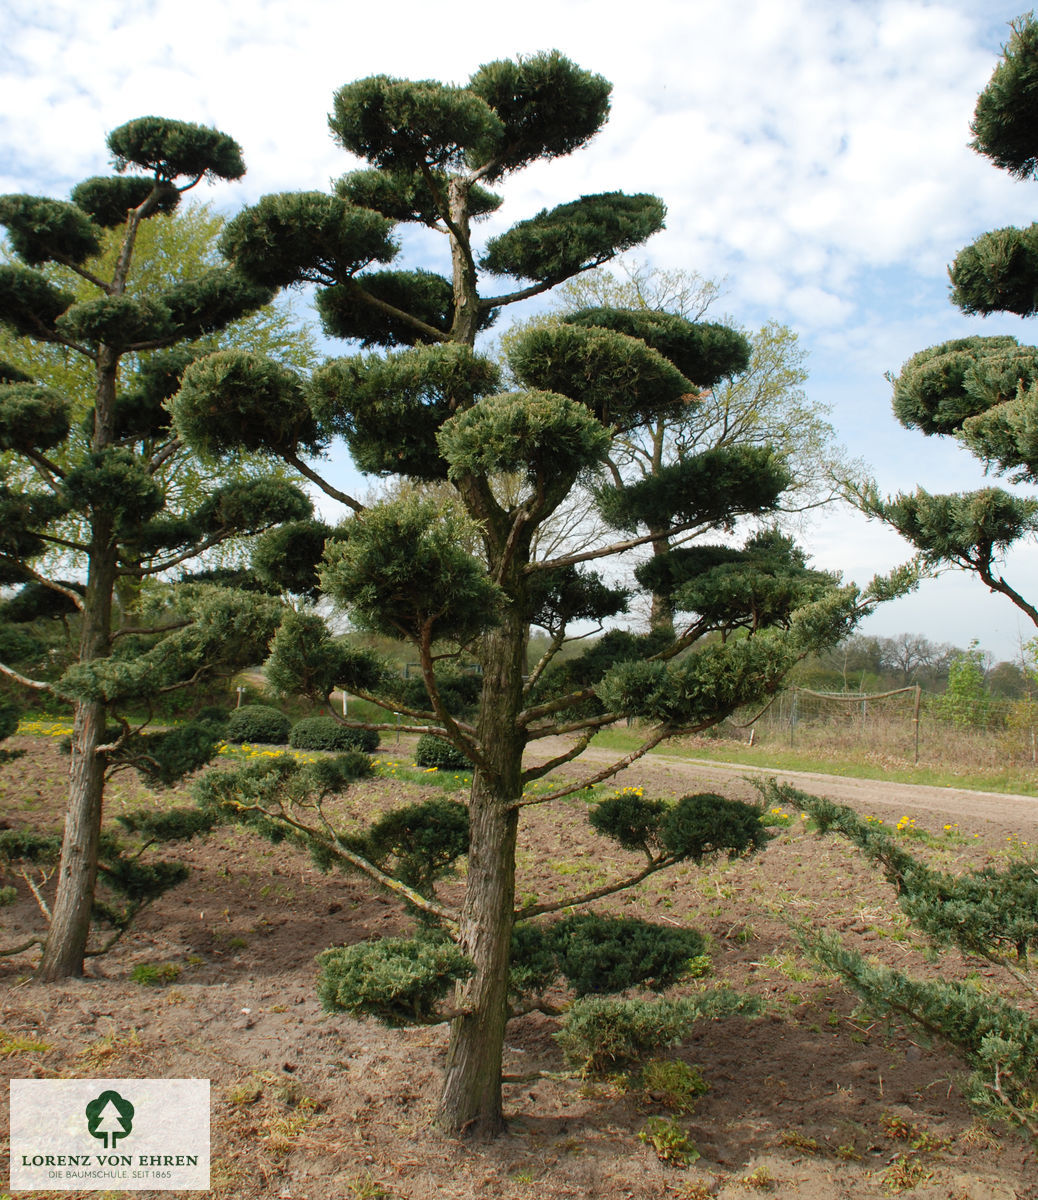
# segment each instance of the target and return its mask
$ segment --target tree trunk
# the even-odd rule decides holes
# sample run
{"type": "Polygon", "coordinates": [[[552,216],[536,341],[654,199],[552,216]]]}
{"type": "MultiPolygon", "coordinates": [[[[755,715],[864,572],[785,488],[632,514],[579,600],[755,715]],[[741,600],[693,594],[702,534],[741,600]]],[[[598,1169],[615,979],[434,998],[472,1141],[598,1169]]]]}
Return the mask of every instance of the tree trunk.
{"type": "Polygon", "coordinates": [[[437,1123],[449,1134],[491,1138],[504,1130],[501,1088],[503,1046],[507,1013],[507,992],[514,904],[514,871],[518,811],[498,796],[487,794],[472,799],[471,810],[471,837],[464,912],[461,924],[461,946],[475,963],[476,973],[457,997],[470,1011],[453,1022],[437,1123]]]}
{"type": "Polygon", "coordinates": [[[470,802],[470,839],[465,898],[460,927],[461,947],[475,962],[475,975],[459,989],[457,1000],[469,1011],[453,1022],[438,1123],[447,1134],[490,1138],[503,1131],[501,1080],[515,892],[515,859],[524,735],[515,723],[522,704],[522,674],[527,628],[521,617],[521,603],[509,606],[501,626],[486,637],[483,658],[483,687],[478,732],[486,766],[475,771],[470,802]]]}
{"type": "MultiPolygon", "coordinates": [[[[650,627],[654,630],[664,630],[673,637],[675,609],[669,595],[653,591],[651,595],[650,627]]],[[[670,547],[668,539],[661,538],[651,543],[653,555],[658,556],[669,553],[670,547]]],[[[650,533],[657,533],[662,531],[650,529],[650,533]]]]}
{"type": "Polygon", "coordinates": [[[51,924],[42,958],[34,977],[37,982],[48,982],[81,975],[89,936],[97,870],[98,846],[101,824],[105,764],[94,748],[103,742],[106,716],[104,704],[92,703],[77,706],[71,752],[69,799],[65,821],[60,868],[51,924]]]}
{"type": "MultiPolygon", "coordinates": [[[[69,793],[56,895],[46,946],[34,977],[37,982],[48,982],[82,975],[90,928],[96,881],[106,764],[95,748],[104,744],[107,712],[104,702],[92,701],[75,704],[69,779],[69,793]]],[[[90,662],[110,656],[113,598],[119,566],[113,512],[95,507],[91,513],[91,533],[87,584],[81,614],[79,662],[90,662]]],[[[98,387],[92,448],[105,449],[112,441],[117,355],[102,348],[98,363],[98,387]]]]}

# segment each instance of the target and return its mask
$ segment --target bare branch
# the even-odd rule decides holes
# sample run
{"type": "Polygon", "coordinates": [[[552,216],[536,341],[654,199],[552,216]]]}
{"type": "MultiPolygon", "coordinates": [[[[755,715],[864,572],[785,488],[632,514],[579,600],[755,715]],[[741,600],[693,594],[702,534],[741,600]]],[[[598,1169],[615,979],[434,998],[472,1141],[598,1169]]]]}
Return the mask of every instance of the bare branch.
{"type": "Polygon", "coordinates": [[[518,921],[592,902],[636,885],[649,876],[676,863],[680,860],[673,855],[653,860],[638,873],[612,884],[603,886],[592,891],[553,902],[528,906],[515,912],[514,919],[518,921]]]}
{"type": "MultiPolygon", "coordinates": [[[[331,839],[332,844],[329,848],[339,857],[380,885],[402,897],[418,908],[457,927],[460,917],[459,913],[420,894],[412,888],[382,871],[366,859],[347,848],[322,814],[318,812],[325,827],[324,836],[331,839]]],[[[322,831],[311,827],[286,813],[282,807],[280,814],[274,818],[283,822],[308,837],[322,837],[322,831]]],[[[271,820],[273,813],[259,805],[247,805],[236,802],[230,802],[237,812],[256,812],[271,820]]]]}
{"type": "Polygon", "coordinates": [[[0,662],[0,672],[23,686],[39,691],[54,692],[53,685],[47,682],[34,680],[22,675],[4,664],[0,662]]]}
{"type": "Polygon", "coordinates": [[[295,453],[283,455],[285,460],[330,497],[346,505],[358,513],[365,511],[365,506],[354,498],[330,484],[307,464],[295,453]]]}
{"type": "Polygon", "coordinates": [[[545,795],[523,799],[517,802],[516,807],[526,807],[550,802],[589,788],[617,774],[646,754],[668,736],[675,731],[665,727],[657,727],[639,747],[621,759],[584,779],[574,782],[545,795]]]}
{"type": "Polygon", "coordinates": [[[45,942],[43,938],[34,937],[18,945],[0,948],[0,957],[17,955],[35,946],[44,946],[45,942]]]}

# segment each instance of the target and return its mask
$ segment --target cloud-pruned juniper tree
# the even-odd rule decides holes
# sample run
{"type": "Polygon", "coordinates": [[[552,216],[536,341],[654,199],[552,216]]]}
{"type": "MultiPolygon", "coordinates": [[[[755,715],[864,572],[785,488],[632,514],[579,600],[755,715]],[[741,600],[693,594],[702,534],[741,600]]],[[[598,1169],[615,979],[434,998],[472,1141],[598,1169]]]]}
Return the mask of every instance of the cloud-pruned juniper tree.
{"type": "MultiPolygon", "coordinates": [[[[514,390],[502,392],[498,366],[472,349],[477,335],[505,305],[533,296],[640,243],[663,226],[664,205],[650,195],[591,194],[522,220],[477,248],[473,224],[501,203],[488,189],[524,166],[570,153],[588,141],[606,120],[610,85],[554,53],[483,65],[464,87],[373,77],[338,91],[329,123],[340,144],[371,164],[344,176],[332,194],[269,195],[230,222],[223,247],[240,271],[268,286],[314,283],[326,332],[377,349],[324,363],[308,381],[253,356],[225,352],[191,364],[173,406],[178,428],[204,455],[268,448],[291,462],[341,436],[364,473],[450,484],[451,501],[408,495],[366,507],[303,463],[308,476],[352,510],[335,529],[303,523],[277,533],[276,550],[259,557],[296,595],[318,592],[347,611],[356,626],[411,643],[428,695],[421,705],[403,699],[403,680],[302,607],[285,618],[268,669],[274,686],[325,701],[336,685],[404,717],[403,730],[430,732],[461,752],[474,769],[466,813],[420,805],[366,831],[337,829],[322,805],[341,780],[288,765],[209,775],[202,788],[208,801],[236,811],[271,836],[302,838],[321,862],[351,865],[399,893],[441,932],[325,960],[324,1002],[392,1022],[453,1020],[439,1123],[453,1133],[495,1134],[502,1126],[502,1050],[506,1021],[525,1006],[516,979],[544,980],[523,958],[545,917],[597,898],[579,894],[553,903],[516,905],[516,842],[526,806],[546,804],[614,774],[672,734],[705,728],[773,692],[802,653],[843,636],[863,603],[853,590],[802,577],[764,621],[687,654],[707,633],[733,623],[731,606],[717,616],[722,587],[695,592],[688,564],[672,576],[686,618],[676,634],[612,632],[573,662],[553,662],[572,621],[605,619],[625,611],[628,592],[587,568],[664,536],[693,535],[772,508],[790,478],[779,457],[763,447],[716,448],[628,487],[600,480],[597,503],[614,536],[591,549],[537,559],[537,534],[577,485],[599,476],[612,442],[693,398],[746,361],[742,335],[668,314],[604,309],[525,334],[508,351],[514,390]],[[538,781],[577,759],[598,730],[628,716],[646,722],[641,744],[624,758],[554,787],[538,781]],[[443,234],[450,274],[395,268],[397,224],[424,226],[443,234]],[[468,850],[464,900],[457,908],[433,897],[417,846],[443,850],[439,866],[468,850]],[[451,705],[442,683],[451,658],[463,650],[481,664],[481,691],[473,714],[451,705]],[[551,649],[528,677],[525,656],[532,624],[551,631],[551,649]],[[553,749],[524,762],[524,752],[551,737],[553,749]],[[523,486],[494,489],[504,474],[523,486]]],[[[759,846],[757,811],[691,796],[676,806],[622,797],[602,813],[599,827],[647,859],[641,869],[596,893],[608,895],[668,865],[759,846]]],[[[787,546],[747,550],[782,573],[804,574],[787,546]]],[[[717,553],[700,570],[731,570],[740,553],[717,553]]],[[[632,967],[603,991],[650,978],[632,967]]]]}
{"type": "MultiPolygon", "coordinates": [[[[1012,336],[975,336],[949,341],[919,352],[905,363],[894,383],[893,409],[901,424],[926,435],[953,436],[992,471],[1029,484],[1038,480],[1038,347],[1021,344],[1012,336]]],[[[851,497],[865,512],[883,519],[918,548],[925,562],[973,571],[992,591],[1002,594],[1038,625],[1038,606],[1005,579],[1000,562],[1007,549],[1038,534],[1038,500],[993,487],[962,493],[934,495],[920,488],[884,501],[873,486],[851,497]]],[[[971,127],[973,148],[1018,179],[1034,179],[1038,170],[1038,22],[1032,17],[1018,19],[1000,62],[978,100],[971,127]]],[[[1038,315],[1038,223],[1025,229],[1005,228],[986,233],[960,252],[950,269],[952,301],[966,314],[1014,313],[1021,316],[1038,315]]]]}
{"type": "Polygon", "coordinates": [[[9,680],[71,704],[74,718],[67,813],[52,918],[37,976],[43,982],[82,973],[95,901],[104,783],[111,771],[133,767],[164,785],[212,758],[218,738],[213,729],[191,726],[170,732],[145,732],[149,707],[157,697],[261,659],[278,620],[277,599],[257,592],[247,596],[198,581],[148,598],[139,585],[128,587],[133,611],[117,603],[119,589],[161,577],[231,538],[266,530],[276,522],[309,516],[311,504],[297,487],[259,474],[183,495],[176,483],[186,451],[171,425],[167,403],[200,342],[269,301],[273,291],[226,266],[214,266],[143,293],[134,290],[135,243],[142,224],[173,212],[184,193],[204,179],[236,180],[245,172],[238,144],[216,129],[145,116],[117,128],[107,137],[117,175],[84,180],[66,201],[27,195],[0,196],[0,216],[14,260],[0,266],[0,320],[12,334],[60,350],[87,366],[88,396],[63,394],[33,376],[32,365],[2,364],[0,390],[0,570],[3,584],[20,585],[17,619],[7,604],[4,619],[25,621],[55,611],[71,615],[76,661],[58,677],[30,676],[3,662],[0,669],[9,680]],[[122,230],[115,259],[97,258],[108,229],[122,230]]]}

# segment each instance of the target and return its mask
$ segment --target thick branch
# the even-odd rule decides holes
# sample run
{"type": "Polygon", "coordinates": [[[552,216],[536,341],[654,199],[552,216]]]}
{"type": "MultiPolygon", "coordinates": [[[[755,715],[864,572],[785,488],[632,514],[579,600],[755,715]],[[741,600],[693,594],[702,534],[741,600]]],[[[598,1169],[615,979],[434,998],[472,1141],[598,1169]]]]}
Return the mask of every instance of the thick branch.
{"type": "Polygon", "coordinates": [[[36,535],[43,541],[81,553],[88,553],[90,546],[53,535],[40,532],[36,535]]]}
{"type": "Polygon", "coordinates": [[[440,695],[435,677],[434,664],[432,653],[432,618],[423,623],[419,645],[420,660],[423,679],[435,713],[444,726],[450,741],[483,769],[488,767],[475,739],[464,732],[448,711],[440,695]]]}
{"type": "Polygon", "coordinates": [[[529,564],[526,569],[529,572],[550,570],[621,553],[634,548],[654,542],[663,541],[695,529],[704,523],[700,521],[691,521],[674,527],[608,545],[599,549],[577,553],[554,559],[545,560],[529,564]]]}
{"type": "Polygon", "coordinates": [[[44,946],[44,939],[38,937],[34,937],[16,946],[0,948],[0,957],[17,955],[35,946],[44,946]]]}
{"type": "Polygon", "coordinates": [[[654,860],[638,873],[614,884],[606,885],[583,894],[548,903],[532,905],[515,912],[514,917],[518,921],[592,902],[636,885],[652,874],[675,864],[680,861],[675,855],[654,860]]]}
{"type": "Polygon", "coordinates": [[[53,490],[57,491],[58,487],[56,480],[64,478],[64,471],[56,464],[37,451],[25,450],[21,454],[32,463],[42,477],[53,490]]]}
{"type": "Polygon", "coordinates": [[[22,675],[4,664],[0,662],[0,673],[5,675],[14,680],[21,685],[39,691],[45,691],[53,693],[54,690],[52,684],[45,682],[33,680],[27,677],[22,675]]]}
{"type": "Polygon", "coordinates": [[[550,802],[589,788],[617,774],[646,754],[674,731],[667,727],[657,727],[639,747],[621,759],[597,772],[580,780],[567,785],[549,794],[520,800],[515,807],[526,807],[550,802]]]}
{"type": "Polygon", "coordinates": [[[348,494],[339,490],[325,480],[311,468],[295,453],[283,454],[285,461],[291,465],[328,495],[359,513],[365,511],[365,506],[348,494]]]}
{"type": "Polygon", "coordinates": [[[134,635],[147,636],[162,633],[166,633],[190,626],[195,622],[191,619],[185,619],[165,625],[148,627],[128,626],[121,628],[112,634],[111,640],[114,641],[122,637],[134,635]]]}
{"type": "Polygon", "coordinates": [[[556,286],[562,280],[557,280],[549,282],[542,282],[509,294],[489,298],[479,299],[479,306],[481,310],[487,310],[524,300],[540,294],[556,286]]]}
{"type": "MultiPolygon", "coordinates": [[[[349,694],[391,712],[409,716],[422,720],[439,720],[438,714],[428,711],[415,709],[404,706],[360,689],[350,688],[349,694]]],[[[367,727],[390,730],[406,727],[387,724],[367,725],[360,723],[340,722],[346,725],[354,724],[358,727],[367,727]]],[[[462,731],[475,736],[475,727],[455,719],[455,723],[462,731]]]]}
{"type": "Polygon", "coordinates": [[[523,694],[528,696],[554,657],[558,652],[566,640],[565,627],[563,626],[553,634],[549,645],[531,672],[523,688],[523,694]]]}
{"type": "Polygon", "coordinates": [[[997,578],[992,574],[990,560],[976,562],[976,569],[980,578],[991,590],[1005,595],[1010,601],[1027,614],[1034,624],[1038,626],[1038,610],[1026,600],[1001,577],[997,578]]]}
{"type": "Polygon", "coordinates": [[[523,785],[545,776],[558,767],[564,765],[578,757],[584,752],[594,736],[596,730],[587,730],[575,743],[569,750],[543,763],[523,771],[521,778],[523,785]]]}
{"type": "Polygon", "coordinates": [[[339,285],[347,288],[354,297],[385,315],[404,322],[433,340],[439,342],[445,342],[450,340],[448,335],[407,312],[371,295],[361,285],[355,278],[339,280],[339,285]]]}
{"type": "MultiPolygon", "coordinates": [[[[418,908],[457,926],[460,917],[456,911],[423,896],[412,888],[382,871],[366,859],[347,848],[321,813],[321,818],[325,828],[325,836],[331,839],[333,851],[342,859],[380,885],[401,896],[418,908]]],[[[238,812],[254,812],[266,818],[280,821],[307,837],[323,837],[321,832],[287,814],[282,806],[280,813],[276,815],[259,805],[247,805],[231,801],[231,806],[238,812]]]]}
{"type": "Polygon", "coordinates": [[[149,474],[155,474],[183,445],[183,440],[175,437],[158,449],[152,457],[148,466],[149,474]]]}

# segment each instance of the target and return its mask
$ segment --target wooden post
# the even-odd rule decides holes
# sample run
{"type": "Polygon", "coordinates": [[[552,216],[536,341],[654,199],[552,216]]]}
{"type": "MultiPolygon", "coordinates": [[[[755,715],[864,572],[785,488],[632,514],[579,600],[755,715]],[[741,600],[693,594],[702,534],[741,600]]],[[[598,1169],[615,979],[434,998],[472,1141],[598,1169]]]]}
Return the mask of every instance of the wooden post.
{"type": "Polygon", "coordinates": [[[919,737],[920,717],[921,695],[921,686],[917,684],[915,687],[915,692],[913,712],[914,732],[914,764],[918,766],[919,758],[919,737]]]}

